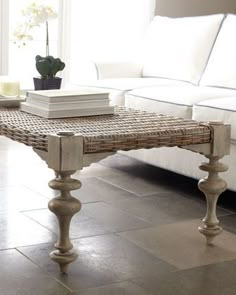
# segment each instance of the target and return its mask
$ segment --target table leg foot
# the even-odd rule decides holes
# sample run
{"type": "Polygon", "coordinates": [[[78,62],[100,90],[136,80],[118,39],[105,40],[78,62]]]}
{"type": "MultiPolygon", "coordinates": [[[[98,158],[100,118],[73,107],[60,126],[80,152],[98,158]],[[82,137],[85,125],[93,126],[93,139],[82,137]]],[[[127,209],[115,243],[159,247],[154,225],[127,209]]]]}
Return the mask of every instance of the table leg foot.
{"type": "Polygon", "coordinates": [[[223,230],[222,227],[216,225],[216,226],[210,228],[209,226],[199,226],[198,228],[199,232],[203,234],[205,236],[206,240],[206,244],[209,245],[213,245],[213,241],[216,236],[220,234],[223,230]]]}
{"type": "Polygon", "coordinates": [[[64,274],[67,273],[69,264],[73,262],[77,259],[78,255],[78,254],[74,252],[68,253],[70,252],[63,254],[58,251],[59,250],[55,250],[51,252],[49,256],[54,262],[58,263],[58,264],[60,268],[60,272],[64,274]]]}
{"type": "Polygon", "coordinates": [[[221,193],[227,189],[227,184],[224,180],[219,177],[218,173],[226,171],[229,168],[224,164],[219,162],[220,157],[213,156],[205,156],[209,159],[209,163],[204,163],[200,165],[200,169],[208,172],[208,176],[200,180],[198,184],[199,189],[205,194],[207,202],[207,212],[205,217],[203,220],[204,225],[199,228],[199,232],[206,236],[206,244],[211,245],[214,238],[222,232],[222,228],[219,225],[219,221],[216,215],[216,207],[218,199],[221,193]]]}
{"type": "Polygon", "coordinates": [[[79,200],[71,196],[70,191],[78,189],[81,187],[81,183],[79,180],[73,179],[69,176],[75,172],[73,171],[60,172],[56,171],[56,178],[49,182],[49,186],[54,189],[60,191],[60,195],[51,200],[48,205],[49,209],[57,216],[59,227],[59,231],[58,240],[55,245],[56,250],[50,253],[50,258],[55,262],[59,264],[62,273],[67,273],[68,264],[76,260],[78,255],[72,251],[73,246],[70,240],[69,235],[70,223],[73,215],[80,211],[81,205],[79,200]]]}

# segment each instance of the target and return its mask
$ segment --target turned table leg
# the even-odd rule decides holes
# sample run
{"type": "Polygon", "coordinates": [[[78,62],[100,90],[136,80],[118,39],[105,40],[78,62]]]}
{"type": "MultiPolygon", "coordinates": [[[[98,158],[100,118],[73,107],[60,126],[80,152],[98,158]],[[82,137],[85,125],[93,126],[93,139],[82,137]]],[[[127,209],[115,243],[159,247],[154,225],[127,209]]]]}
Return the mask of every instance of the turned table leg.
{"type": "Polygon", "coordinates": [[[74,171],[60,172],[56,171],[57,177],[49,182],[49,186],[53,189],[60,191],[60,195],[51,200],[48,205],[49,208],[57,217],[59,225],[59,231],[58,240],[55,245],[56,250],[53,251],[49,254],[52,260],[59,264],[62,273],[66,273],[67,271],[68,264],[76,260],[78,255],[72,251],[73,246],[70,240],[69,235],[69,231],[70,223],[72,218],[75,213],[79,212],[81,205],[80,201],[75,198],[71,196],[70,191],[78,189],[81,187],[81,183],[79,180],[73,179],[69,176],[74,173],[74,171]]]}
{"type": "Polygon", "coordinates": [[[88,155],[84,155],[83,150],[83,137],[80,135],[76,135],[72,132],[68,131],[62,131],[54,135],[48,135],[48,152],[35,149],[34,150],[43,160],[47,162],[49,168],[53,169],[56,177],[48,183],[50,187],[55,190],[60,191],[59,195],[51,200],[48,205],[49,209],[57,216],[59,228],[58,240],[55,245],[56,250],[53,251],[49,254],[52,260],[59,264],[61,272],[63,273],[67,272],[68,265],[72,262],[76,260],[78,255],[72,251],[73,246],[70,240],[69,233],[71,219],[81,208],[81,202],[72,196],[69,191],[79,189],[82,183],[78,180],[70,178],[75,171],[80,170],[85,166],[102,159],[114,153],[103,153],[88,155]]]}
{"type": "Polygon", "coordinates": [[[49,182],[49,187],[55,190],[60,191],[59,195],[51,200],[48,205],[49,209],[57,216],[59,227],[58,239],[55,245],[56,250],[53,251],[49,254],[52,260],[59,264],[61,272],[63,273],[67,272],[68,264],[76,260],[78,255],[72,251],[73,246],[70,240],[69,233],[71,219],[81,208],[81,202],[72,196],[71,196],[70,191],[78,189],[81,187],[81,182],[76,179],[72,179],[70,175],[83,168],[83,137],[79,135],[75,135],[73,132],[67,131],[61,131],[54,135],[48,135],[48,153],[35,150],[40,157],[47,162],[49,168],[53,169],[55,174],[55,178],[49,182]]]}
{"type": "Polygon", "coordinates": [[[219,221],[216,215],[216,207],[218,198],[221,193],[225,191],[227,187],[227,183],[222,179],[218,175],[219,172],[224,172],[229,168],[224,164],[219,162],[220,157],[214,156],[205,156],[209,159],[209,163],[203,163],[200,165],[200,169],[208,172],[208,176],[200,180],[198,184],[200,190],[205,194],[207,202],[207,212],[205,217],[203,220],[204,225],[199,227],[199,231],[206,237],[206,242],[208,245],[212,244],[214,237],[218,235],[222,232],[222,228],[219,225],[219,221]]]}

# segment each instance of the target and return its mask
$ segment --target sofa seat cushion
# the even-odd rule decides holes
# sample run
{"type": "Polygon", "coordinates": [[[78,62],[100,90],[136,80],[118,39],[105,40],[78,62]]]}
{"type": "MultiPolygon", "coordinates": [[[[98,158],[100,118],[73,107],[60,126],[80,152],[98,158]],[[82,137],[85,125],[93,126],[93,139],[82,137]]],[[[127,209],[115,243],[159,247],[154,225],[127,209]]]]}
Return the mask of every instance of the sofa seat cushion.
{"type": "Polygon", "coordinates": [[[224,21],[215,43],[208,63],[204,73],[200,82],[200,85],[204,85],[224,87],[232,88],[236,89],[236,40],[235,36],[236,26],[236,15],[228,15],[224,21]]]}
{"type": "MultiPolygon", "coordinates": [[[[124,98],[124,96],[125,92],[131,90],[135,88],[140,88],[149,86],[160,85],[189,85],[189,83],[175,80],[158,78],[116,78],[112,79],[103,79],[81,84],[77,87],[84,87],[101,88],[110,92],[111,92],[110,97],[111,100],[113,104],[118,105],[124,105],[125,96],[124,98]]],[[[72,85],[75,86],[76,88],[76,85],[72,85]]]]}
{"type": "Polygon", "coordinates": [[[224,16],[223,14],[216,14],[218,15],[199,16],[189,17],[173,18],[160,16],[156,16],[153,20],[148,29],[143,44],[143,77],[162,77],[188,81],[194,84],[198,83],[207,63],[210,54],[224,16]]]}
{"type": "Polygon", "coordinates": [[[190,85],[191,86],[174,86],[170,87],[166,86],[139,88],[125,93],[125,105],[128,107],[148,111],[152,111],[163,114],[171,115],[183,118],[190,119],[192,118],[192,109],[193,105],[205,100],[209,99],[213,99],[219,97],[236,96],[236,91],[234,90],[225,89],[212,87],[202,87],[190,85]]]}
{"type": "Polygon", "coordinates": [[[199,121],[209,121],[213,120],[222,121],[225,123],[231,124],[231,138],[236,144],[236,96],[234,97],[224,97],[208,100],[207,100],[200,102],[193,107],[193,119],[199,121]]]}

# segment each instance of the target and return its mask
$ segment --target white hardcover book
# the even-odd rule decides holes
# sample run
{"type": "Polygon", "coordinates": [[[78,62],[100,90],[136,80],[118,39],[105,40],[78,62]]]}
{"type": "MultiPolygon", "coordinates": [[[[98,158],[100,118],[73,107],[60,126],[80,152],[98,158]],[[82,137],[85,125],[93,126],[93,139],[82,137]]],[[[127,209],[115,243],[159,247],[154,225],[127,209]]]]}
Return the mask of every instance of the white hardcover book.
{"type": "Polygon", "coordinates": [[[64,110],[50,111],[47,109],[40,107],[36,107],[26,102],[22,102],[20,107],[21,111],[27,112],[42,117],[50,119],[57,118],[81,117],[84,116],[92,116],[99,115],[114,114],[114,108],[113,106],[92,108],[74,109],[64,110]]]}
{"type": "Polygon", "coordinates": [[[58,102],[54,102],[50,103],[44,100],[40,100],[29,97],[27,97],[26,102],[37,107],[41,107],[46,109],[50,111],[51,110],[58,110],[79,109],[85,108],[108,107],[109,105],[110,100],[108,99],[94,100],[82,100],[76,101],[58,102]]]}
{"type": "Polygon", "coordinates": [[[26,96],[34,99],[41,100],[49,102],[64,102],[69,101],[88,100],[92,100],[109,99],[109,92],[95,89],[80,88],[82,89],[74,90],[52,90],[28,91],[26,96]]]}

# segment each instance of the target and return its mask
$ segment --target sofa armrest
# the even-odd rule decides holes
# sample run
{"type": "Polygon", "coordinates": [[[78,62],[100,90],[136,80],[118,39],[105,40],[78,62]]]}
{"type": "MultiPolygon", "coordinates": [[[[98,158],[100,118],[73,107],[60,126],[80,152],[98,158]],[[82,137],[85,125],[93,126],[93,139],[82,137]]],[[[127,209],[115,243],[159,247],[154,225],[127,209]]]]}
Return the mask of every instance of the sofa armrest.
{"type": "Polygon", "coordinates": [[[134,62],[94,62],[97,72],[97,79],[101,79],[120,78],[137,78],[141,77],[142,69],[142,65],[139,64],[134,62]]]}
{"type": "Polygon", "coordinates": [[[102,79],[119,78],[134,78],[141,77],[142,70],[142,66],[136,63],[132,62],[103,62],[97,61],[97,62],[85,60],[84,61],[78,60],[77,64],[70,64],[70,76],[67,80],[72,84],[84,84],[90,83],[94,81],[102,79]]]}

